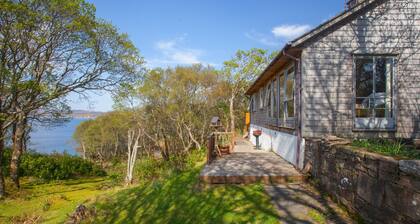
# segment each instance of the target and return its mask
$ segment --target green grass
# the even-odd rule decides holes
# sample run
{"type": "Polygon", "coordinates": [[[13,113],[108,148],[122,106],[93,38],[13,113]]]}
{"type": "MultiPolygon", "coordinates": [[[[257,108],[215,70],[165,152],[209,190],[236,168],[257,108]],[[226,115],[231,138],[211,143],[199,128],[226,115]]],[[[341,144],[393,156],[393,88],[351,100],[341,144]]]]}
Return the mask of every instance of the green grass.
{"type": "Polygon", "coordinates": [[[197,166],[176,174],[172,174],[170,178],[165,178],[142,184],[136,187],[118,192],[112,195],[104,196],[100,197],[94,205],[97,209],[98,218],[93,223],[201,223],[277,223],[277,215],[275,210],[264,191],[263,186],[258,184],[246,186],[225,185],[215,186],[204,186],[199,184],[198,176],[202,166],[197,166]]]}
{"type": "Polygon", "coordinates": [[[96,210],[96,216],[86,221],[93,223],[227,223],[278,223],[276,210],[260,184],[248,185],[225,185],[211,186],[200,184],[199,179],[199,173],[203,165],[204,153],[183,157],[181,163],[177,160],[166,162],[161,160],[147,159],[139,160],[136,166],[136,184],[130,187],[115,187],[122,178],[125,168],[120,164],[115,165],[106,178],[86,178],[74,180],[45,183],[41,183],[25,178],[22,182],[22,189],[18,191],[11,191],[12,187],[8,186],[9,195],[6,200],[0,201],[0,223],[10,223],[12,219],[34,217],[41,217],[41,223],[62,223],[67,219],[67,215],[73,212],[81,202],[90,208],[96,210]]]}
{"type": "Polygon", "coordinates": [[[313,209],[308,212],[308,216],[312,218],[315,222],[316,223],[320,224],[324,224],[328,222],[325,221],[327,220],[325,216],[324,215],[324,214],[319,213],[317,210],[313,209]]]}
{"type": "Polygon", "coordinates": [[[98,195],[111,190],[107,187],[109,184],[109,180],[104,178],[86,178],[77,180],[73,180],[45,183],[40,183],[27,178],[22,180],[22,186],[20,191],[15,190],[10,186],[8,186],[9,194],[5,200],[0,201],[0,223],[10,223],[16,219],[26,217],[39,217],[42,223],[63,223],[66,219],[68,214],[72,213],[78,204],[88,202],[98,195]]]}
{"type": "Polygon", "coordinates": [[[370,139],[366,140],[354,140],[351,145],[358,147],[362,147],[368,150],[369,151],[374,152],[399,159],[420,159],[420,151],[411,148],[407,146],[400,141],[391,141],[383,139],[370,139]]]}

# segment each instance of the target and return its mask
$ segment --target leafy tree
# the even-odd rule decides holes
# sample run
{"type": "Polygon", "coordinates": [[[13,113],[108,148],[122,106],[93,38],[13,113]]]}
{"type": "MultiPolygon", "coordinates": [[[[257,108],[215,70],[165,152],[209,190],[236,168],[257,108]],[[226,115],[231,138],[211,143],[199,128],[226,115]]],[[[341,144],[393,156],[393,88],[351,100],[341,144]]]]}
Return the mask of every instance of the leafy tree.
{"type": "Polygon", "coordinates": [[[224,62],[224,66],[222,72],[227,85],[229,94],[228,99],[230,122],[230,130],[235,133],[235,121],[236,117],[235,114],[238,110],[242,113],[246,112],[247,105],[246,98],[242,96],[244,96],[246,91],[249,86],[263,70],[265,68],[275,55],[274,51],[271,55],[265,50],[254,48],[247,51],[242,50],[238,50],[235,55],[231,60],[224,62]]]}
{"type": "MultiPolygon", "coordinates": [[[[0,11],[0,93],[2,97],[0,101],[0,139],[4,140],[5,132],[11,125],[15,125],[13,152],[11,166],[11,177],[19,188],[19,177],[17,171],[22,150],[23,129],[28,125],[28,117],[43,111],[53,103],[57,102],[71,92],[83,94],[87,90],[93,90],[97,89],[110,90],[134,79],[140,74],[143,61],[137,50],[125,34],[121,34],[110,24],[95,17],[95,10],[94,6],[82,0],[0,0],[0,11]]],[[[4,195],[4,184],[3,177],[0,172],[0,196],[4,195]]],[[[4,145],[0,140],[0,156],[4,145]]]]}

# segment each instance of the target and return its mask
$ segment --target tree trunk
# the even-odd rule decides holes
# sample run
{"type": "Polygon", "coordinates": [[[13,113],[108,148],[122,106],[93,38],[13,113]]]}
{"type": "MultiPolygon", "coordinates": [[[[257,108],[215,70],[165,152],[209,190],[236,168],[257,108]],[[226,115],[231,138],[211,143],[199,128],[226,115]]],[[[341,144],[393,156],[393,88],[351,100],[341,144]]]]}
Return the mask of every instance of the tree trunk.
{"type": "MultiPolygon", "coordinates": [[[[6,192],[5,191],[5,184],[3,172],[3,163],[2,165],[3,160],[4,142],[4,133],[1,129],[0,132],[0,199],[4,197],[6,192]]],[[[2,127],[2,123],[0,121],[0,127],[2,127]]]]}
{"type": "Polygon", "coordinates": [[[84,142],[82,140],[82,144],[80,145],[82,145],[83,155],[82,156],[85,161],[86,159],[86,150],[84,142]]]}
{"type": "Polygon", "coordinates": [[[139,142],[140,136],[141,134],[139,129],[137,135],[135,130],[130,130],[128,133],[128,144],[127,163],[127,167],[126,184],[128,185],[132,184],[133,180],[133,174],[134,166],[136,161],[138,148],[139,148],[139,142]]]}
{"type": "Polygon", "coordinates": [[[234,107],[234,103],[235,97],[233,96],[232,95],[229,101],[230,101],[229,109],[230,115],[230,122],[231,120],[230,128],[232,133],[235,133],[235,120],[234,107]]]}
{"type": "Polygon", "coordinates": [[[19,171],[20,159],[23,152],[23,146],[26,124],[26,120],[23,118],[19,118],[14,129],[13,136],[13,143],[12,150],[13,148],[10,166],[10,176],[14,184],[18,189],[20,188],[19,175],[19,171]]]}

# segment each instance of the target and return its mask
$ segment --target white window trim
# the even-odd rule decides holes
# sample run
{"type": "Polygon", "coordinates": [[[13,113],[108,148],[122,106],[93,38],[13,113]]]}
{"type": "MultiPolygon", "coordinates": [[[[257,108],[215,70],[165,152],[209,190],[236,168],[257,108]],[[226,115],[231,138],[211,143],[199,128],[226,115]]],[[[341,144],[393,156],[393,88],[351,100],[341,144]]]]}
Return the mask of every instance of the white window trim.
{"type": "MultiPolygon", "coordinates": [[[[353,131],[396,131],[396,126],[397,106],[396,101],[397,87],[396,82],[398,73],[397,68],[396,55],[364,54],[358,55],[353,55],[353,71],[352,82],[353,80],[352,96],[353,100],[352,104],[353,122],[353,131]],[[392,96],[391,100],[393,105],[392,112],[393,116],[390,118],[377,118],[379,117],[364,118],[356,117],[356,63],[356,59],[363,58],[377,58],[377,57],[384,58],[392,58],[392,81],[391,79],[392,86],[392,96]]],[[[374,63],[373,72],[376,73],[376,63],[375,59],[373,59],[374,63]]]]}

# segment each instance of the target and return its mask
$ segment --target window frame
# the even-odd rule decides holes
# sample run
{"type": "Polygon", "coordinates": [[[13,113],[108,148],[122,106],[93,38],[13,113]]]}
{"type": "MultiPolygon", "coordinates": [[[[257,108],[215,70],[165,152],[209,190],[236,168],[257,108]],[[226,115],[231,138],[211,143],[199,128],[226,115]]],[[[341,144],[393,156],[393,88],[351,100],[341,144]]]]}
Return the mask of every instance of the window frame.
{"type": "Polygon", "coordinates": [[[290,65],[284,72],[285,77],[284,80],[284,98],[283,100],[284,116],[286,120],[291,120],[295,119],[296,106],[295,103],[295,97],[296,87],[295,89],[296,81],[296,76],[295,67],[294,65],[290,65]],[[293,77],[294,75],[293,81],[292,92],[293,90],[292,98],[288,98],[287,95],[287,81],[289,77],[289,70],[290,70],[293,69],[293,77]],[[293,116],[289,116],[288,113],[288,109],[287,104],[289,101],[293,101],[293,116]]]}
{"type": "Polygon", "coordinates": [[[252,95],[251,98],[251,103],[250,107],[251,105],[250,111],[252,112],[256,112],[257,110],[256,108],[257,104],[256,106],[257,102],[256,104],[257,93],[256,93],[252,95]]]}
{"type": "Polygon", "coordinates": [[[258,93],[259,97],[258,96],[259,100],[259,109],[262,110],[263,110],[264,106],[264,96],[263,98],[264,92],[263,94],[264,87],[260,89],[258,93]]]}
{"type": "Polygon", "coordinates": [[[265,94],[265,99],[267,110],[268,117],[271,118],[272,108],[271,100],[272,98],[271,96],[272,94],[271,81],[267,84],[265,94]]]}
{"type": "Polygon", "coordinates": [[[278,117],[278,113],[277,106],[278,102],[277,91],[278,93],[277,85],[278,87],[277,81],[277,77],[276,77],[271,80],[271,116],[272,118],[276,118],[278,117]]]}
{"type": "Polygon", "coordinates": [[[353,81],[352,90],[352,111],[353,131],[396,131],[397,127],[397,99],[397,87],[396,83],[398,71],[397,60],[397,55],[389,54],[354,54],[353,56],[352,83],[353,81]],[[358,98],[356,94],[357,78],[357,67],[356,63],[357,59],[365,59],[372,59],[373,63],[373,84],[373,88],[372,92],[375,92],[376,86],[376,68],[377,64],[376,62],[377,58],[388,59],[392,59],[391,72],[391,95],[391,103],[392,107],[391,109],[392,117],[375,117],[375,112],[372,117],[356,117],[356,99],[358,98]]]}
{"type": "Polygon", "coordinates": [[[296,77],[295,66],[296,65],[292,64],[283,69],[276,75],[278,91],[277,92],[278,103],[277,106],[277,119],[279,120],[282,127],[287,127],[286,123],[289,121],[293,121],[295,119],[296,111],[296,103],[295,99],[296,89],[296,77]],[[290,70],[293,69],[294,71],[293,93],[293,98],[288,98],[286,94],[287,92],[287,83],[288,71],[290,70]],[[294,110],[293,117],[289,116],[288,117],[287,104],[288,101],[293,101],[294,110]]]}

